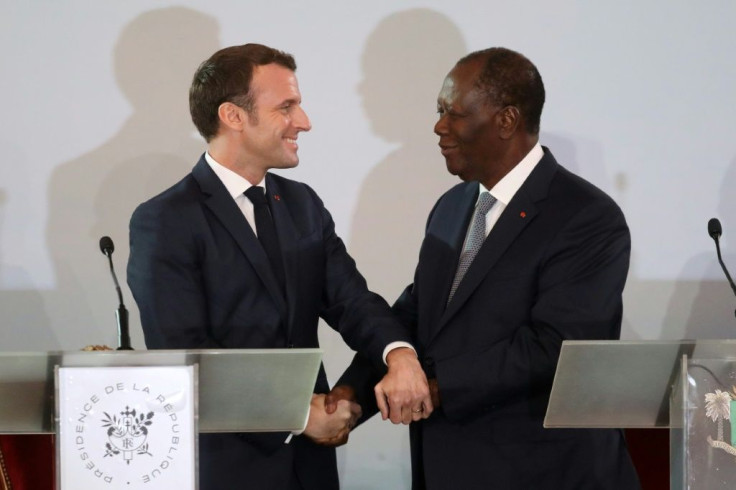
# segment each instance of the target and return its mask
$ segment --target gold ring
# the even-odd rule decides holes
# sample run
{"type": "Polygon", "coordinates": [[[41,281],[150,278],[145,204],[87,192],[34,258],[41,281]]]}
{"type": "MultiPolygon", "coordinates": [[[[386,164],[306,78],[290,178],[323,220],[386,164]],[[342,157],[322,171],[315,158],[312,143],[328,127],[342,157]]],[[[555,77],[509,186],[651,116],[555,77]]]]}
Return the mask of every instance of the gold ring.
{"type": "Polygon", "coordinates": [[[424,411],[423,407],[421,408],[416,410],[412,410],[412,413],[420,413],[424,411]]]}

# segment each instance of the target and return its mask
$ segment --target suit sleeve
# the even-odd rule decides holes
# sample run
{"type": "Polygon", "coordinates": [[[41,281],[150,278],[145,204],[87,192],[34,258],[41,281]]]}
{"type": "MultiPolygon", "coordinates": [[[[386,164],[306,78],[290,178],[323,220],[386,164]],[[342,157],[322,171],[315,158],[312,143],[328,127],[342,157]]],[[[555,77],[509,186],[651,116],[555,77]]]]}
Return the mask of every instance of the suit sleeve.
{"type": "Polygon", "coordinates": [[[220,348],[207,332],[207,312],[199,262],[194,239],[187,220],[175,206],[149,200],[136,209],[130,221],[130,255],[127,270],[128,284],[140,309],[141,319],[147,347],[151,349],[172,348],[220,348]]]}
{"type": "Polygon", "coordinates": [[[325,279],[322,294],[320,316],[333,328],[338,331],[349,346],[359,352],[379,369],[383,365],[382,354],[388,344],[395,341],[411,342],[409,333],[392,314],[390,308],[383,298],[368,290],[367,283],[357,269],[355,262],[348,253],[342,241],[335,232],[332,218],[317,196],[313,195],[322,211],[323,241],[325,261],[324,266],[325,279]]]}
{"type": "MultiPolygon", "coordinates": [[[[604,199],[580,209],[553,238],[538,266],[535,295],[527,321],[515,328],[509,336],[484,349],[465,349],[461,354],[442,359],[435,359],[435,367],[443,410],[449,419],[460,420],[487,412],[510,401],[548,393],[553,379],[562,341],[582,339],[615,339],[619,337],[622,314],[622,293],[628,271],[630,248],[630,236],[623,215],[616,205],[604,199]]],[[[469,328],[484,328],[484,318],[471,318],[475,324],[469,328]]]]}
{"type": "MultiPolygon", "coordinates": [[[[363,414],[358,421],[358,425],[379,411],[373,389],[386,373],[387,369],[384,365],[378,366],[370,362],[360,354],[356,354],[351,363],[337,382],[335,386],[344,385],[351,386],[355,391],[357,402],[362,406],[363,414]]],[[[391,309],[408,331],[416,322],[416,304],[412,294],[413,286],[409,285],[391,309]]]]}

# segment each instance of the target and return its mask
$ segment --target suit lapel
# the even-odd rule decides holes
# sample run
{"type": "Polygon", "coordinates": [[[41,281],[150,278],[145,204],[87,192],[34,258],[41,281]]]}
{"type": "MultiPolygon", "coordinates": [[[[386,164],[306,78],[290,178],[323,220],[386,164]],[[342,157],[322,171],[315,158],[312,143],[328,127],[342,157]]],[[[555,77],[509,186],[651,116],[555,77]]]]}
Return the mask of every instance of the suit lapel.
{"type": "Polygon", "coordinates": [[[422,342],[428,342],[438,330],[440,324],[439,320],[442,316],[446,306],[449,293],[457,268],[461,249],[464,243],[467,228],[472,217],[479,189],[477,183],[470,183],[459,187],[457,192],[451,191],[447,198],[441,201],[434,210],[430,219],[426,240],[436,241],[441,252],[432,258],[433,262],[430,266],[433,271],[433,277],[430,298],[427,304],[431,308],[427,317],[433,320],[428,324],[419,324],[418,333],[422,342]]]}
{"type": "Polygon", "coordinates": [[[519,234],[533,219],[537,212],[536,206],[524,193],[517,193],[509,204],[485,241],[459,285],[455,294],[445,310],[440,321],[440,326],[444,325],[448,319],[456,313],[513,242],[519,234]]]}
{"type": "MultiPolygon", "coordinates": [[[[532,222],[539,212],[535,203],[547,197],[550,182],[557,169],[557,163],[545,147],[545,154],[527,179],[514,196],[494,226],[465,275],[451,301],[440,317],[435,334],[456,314],[486,276],[490,273],[494,266],[502,257],[504,253],[513,243],[521,232],[532,222]]],[[[467,224],[463,231],[463,238],[467,228],[467,224]]],[[[443,283],[443,287],[447,289],[447,285],[443,283]]]]}
{"type": "Polygon", "coordinates": [[[192,174],[199,184],[205,198],[204,203],[212,212],[230,234],[247,259],[253,267],[277,306],[282,318],[287,318],[287,307],[276,278],[270,266],[268,258],[249,224],[223,184],[202,157],[192,171],[192,174]]]}

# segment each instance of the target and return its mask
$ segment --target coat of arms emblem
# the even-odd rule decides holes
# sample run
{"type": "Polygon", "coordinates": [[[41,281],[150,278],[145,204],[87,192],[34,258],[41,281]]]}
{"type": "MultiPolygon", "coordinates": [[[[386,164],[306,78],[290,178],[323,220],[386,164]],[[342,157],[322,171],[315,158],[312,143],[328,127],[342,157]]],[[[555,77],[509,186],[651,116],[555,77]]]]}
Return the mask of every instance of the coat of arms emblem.
{"type": "Polygon", "coordinates": [[[120,412],[120,417],[103,412],[102,426],[107,428],[107,435],[108,441],[105,445],[106,449],[105,457],[114,457],[122,454],[123,460],[129,465],[134,454],[141,455],[145,454],[152,456],[148,449],[147,439],[148,435],[148,429],[152,424],[153,412],[143,413],[137,413],[137,411],[126,406],[124,410],[120,412]]]}
{"type": "Polygon", "coordinates": [[[736,421],[733,420],[736,415],[736,410],[733,410],[736,399],[736,386],[733,393],[716,389],[714,393],[709,393],[705,394],[705,401],[706,417],[710,419],[717,424],[717,428],[716,441],[708,434],[707,439],[710,446],[714,448],[721,449],[734,456],[736,456],[736,429],[736,421]],[[724,440],[724,420],[729,420],[731,428],[730,444],[724,440]]]}

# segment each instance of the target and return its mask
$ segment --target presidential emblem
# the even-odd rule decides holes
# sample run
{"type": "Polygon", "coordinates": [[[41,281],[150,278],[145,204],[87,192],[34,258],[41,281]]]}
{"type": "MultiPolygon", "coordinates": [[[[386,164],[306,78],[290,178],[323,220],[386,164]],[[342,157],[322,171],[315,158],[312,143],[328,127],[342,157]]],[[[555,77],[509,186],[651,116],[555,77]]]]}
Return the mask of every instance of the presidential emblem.
{"type": "Polygon", "coordinates": [[[152,425],[153,412],[137,414],[136,410],[126,406],[124,411],[119,412],[121,416],[119,419],[116,415],[110,416],[107,412],[103,412],[102,426],[107,428],[108,441],[105,445],[106,449],[104,457],[114,457],[122,454],[125,462],[129,465],[135,454],[153,456],[149,451],[147,442],[148,432],[148,427],[152,425]]]}
{"type": "Polygon", "coordinates": [[[732,408],[736,400],[736,387],[732,387],[732,392],[723,391],[716,389],[714,393],[705,393],[705,401],[706,417],[717,425],[716,441],[709,434],[707,437],[708,444],[714,448],[720,449],[736,457],[736,449],[733,445],[736,441],[736,424],[733,418],[736,413],[732,408]],[[728,420],[731,428],[730,440],[730,444],[724,440],[724,420],[728,420]]]}
{"type": "Polygon", "coordinates": [[[58,372],[59,394],[59,416],[58,423],[61,490],[161,490],[166,489],[193,490],[196,486],[194,411],[194,368],[190,366],[157,366],[147,367],[59,367],[58,372]]]}

